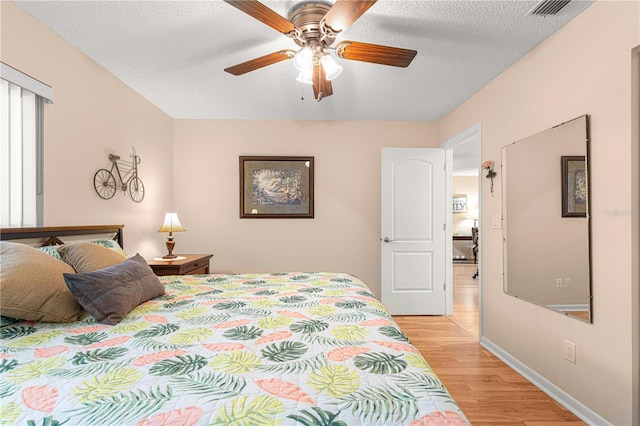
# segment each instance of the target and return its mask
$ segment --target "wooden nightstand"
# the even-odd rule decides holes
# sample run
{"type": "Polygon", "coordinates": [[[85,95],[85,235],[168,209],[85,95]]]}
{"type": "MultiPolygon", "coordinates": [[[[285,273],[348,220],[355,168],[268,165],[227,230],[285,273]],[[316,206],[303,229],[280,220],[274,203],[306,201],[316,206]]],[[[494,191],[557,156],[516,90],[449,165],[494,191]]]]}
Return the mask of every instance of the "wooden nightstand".
{"type": "Polygon", "coordinates": [[[166,261],[154,260],[150,260],[147,262],[157,276],[174,275],[209,274],[209,259],[214,256],[211,254],[179,254],[178,257],[184,257],[184,259],[166,261]]]}

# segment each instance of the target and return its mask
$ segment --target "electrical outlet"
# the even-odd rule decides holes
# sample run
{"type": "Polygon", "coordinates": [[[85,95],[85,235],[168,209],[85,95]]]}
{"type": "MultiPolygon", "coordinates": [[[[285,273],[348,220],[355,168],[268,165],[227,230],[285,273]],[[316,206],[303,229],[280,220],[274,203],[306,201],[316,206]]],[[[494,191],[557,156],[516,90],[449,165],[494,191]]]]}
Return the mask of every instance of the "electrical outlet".
{"type": "Polygon", "coordinates": [[[566,340],[564,341],[565,345],[565,353],[564,358],[568,361],[575,364],[576,362],[576,347],[575,343],[566,340]]]}
{"type": "Polygon", "coordinates": [[[558,288],[562,288],[563,284],[562,283],[562,279],[560,278],[556,278],[555,283],[555,287],[558,288]]]}
{"type": "Polygon", "coordinates": [[[567,288],[572,288],[572,278],[564,278],[564,287],[567,288]]]}

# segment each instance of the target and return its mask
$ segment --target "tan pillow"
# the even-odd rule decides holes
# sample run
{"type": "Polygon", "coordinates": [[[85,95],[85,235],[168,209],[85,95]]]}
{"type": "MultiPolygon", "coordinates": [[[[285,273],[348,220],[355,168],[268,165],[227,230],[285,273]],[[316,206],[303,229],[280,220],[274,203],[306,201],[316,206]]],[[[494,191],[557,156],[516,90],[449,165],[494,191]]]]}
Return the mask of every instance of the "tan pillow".
{"type": "Polygon", "coordinates": [[[87,272],[91,272],[120,263],[126,259],[124,255],[101,245],[88,242],[74,243],[65,244],[57,248],[63,260],[74,268],[76,272],[82,273],[87,272]]]}
{"type": "Polygon", "coordinates": [[[83,311],[80,305],[65,284],[63,273],[74,273],[73,268],[49,255],[27,245],[2,241],[0,245],[0,315],[31,321],[37,320],[45,322],[72,322],[78,320],[83,311]]]}

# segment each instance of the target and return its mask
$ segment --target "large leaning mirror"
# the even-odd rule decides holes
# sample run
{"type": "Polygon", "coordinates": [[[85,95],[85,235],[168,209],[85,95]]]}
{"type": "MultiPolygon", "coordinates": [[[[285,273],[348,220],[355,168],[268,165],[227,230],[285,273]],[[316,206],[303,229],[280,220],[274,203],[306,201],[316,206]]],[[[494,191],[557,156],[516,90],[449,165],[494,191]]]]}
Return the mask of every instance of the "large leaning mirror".
{"type": "Polygon", "coordinates": [[[508,294],[576,318],[592,322],[592,313],[590,258],[589,187],[588,175],[589,154],[589,117],[585,115],[506,146],[502,150],[504,290],[508,294]]]}

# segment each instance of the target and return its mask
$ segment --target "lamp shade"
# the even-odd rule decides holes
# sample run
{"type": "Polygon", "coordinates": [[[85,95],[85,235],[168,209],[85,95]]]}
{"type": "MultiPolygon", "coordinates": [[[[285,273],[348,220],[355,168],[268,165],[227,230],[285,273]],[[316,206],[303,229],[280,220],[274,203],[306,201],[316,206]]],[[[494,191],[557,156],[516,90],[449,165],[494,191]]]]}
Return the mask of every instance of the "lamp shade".
{"type": "Polygon", "coordinates": [[[294,66],[300,71],[304,69],[307,69],[313,66],[313,51],[308,45],[295,54],[293,60],[294,66]]]}
{"type": "Polygon", "coordinates": [[[326,76],[326,80],[330,81],[334,79],[339,76],[343,69],[331,56],[327,54],[327,55],[323,56],[321,60],[323,68],[324,68],[326,76]]]}
{"type": "Polygon", "coordinates": [[[166,213],[163,224],[157,232],[170,232],[168,233],[176,232],[180,232],[185,231],[178,218],[177,213],[166,213]]]}
{"type": "Polygon", "coordinates": [[[308,67],[300,70],[300,72],[296,80],[304,84],[311,85],[313,84],[312,78],[313,74],[313,67],[312,65],[308,67]]]}

